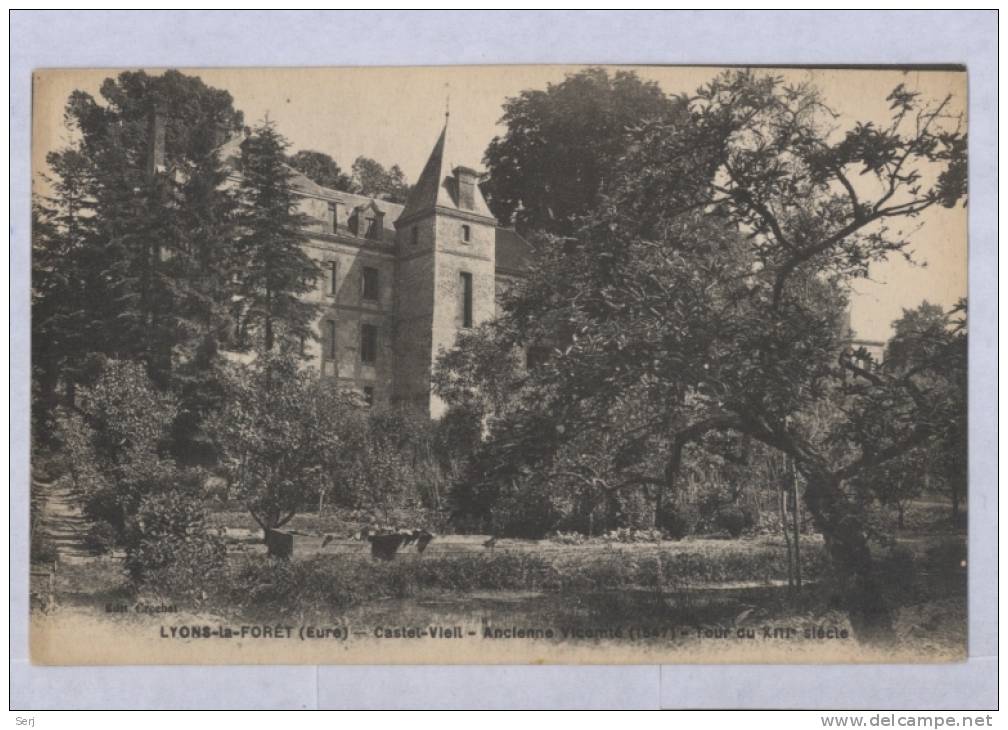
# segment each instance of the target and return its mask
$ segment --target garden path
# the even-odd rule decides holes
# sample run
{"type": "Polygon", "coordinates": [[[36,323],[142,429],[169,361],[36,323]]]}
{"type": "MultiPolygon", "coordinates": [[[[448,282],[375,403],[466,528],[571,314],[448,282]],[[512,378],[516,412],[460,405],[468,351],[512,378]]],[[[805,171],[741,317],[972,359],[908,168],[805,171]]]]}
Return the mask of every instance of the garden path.
{"type": "Polygon", "coordinates": [[[41,528],[55,545],[62,563],[84,562],[94,558],[86,548],[83,541],[87,528],[87,523],[66,479],[60,479],[49,482],[33,479],[32,486],[33,493],[41,495],[43,502],[41,528]]]}

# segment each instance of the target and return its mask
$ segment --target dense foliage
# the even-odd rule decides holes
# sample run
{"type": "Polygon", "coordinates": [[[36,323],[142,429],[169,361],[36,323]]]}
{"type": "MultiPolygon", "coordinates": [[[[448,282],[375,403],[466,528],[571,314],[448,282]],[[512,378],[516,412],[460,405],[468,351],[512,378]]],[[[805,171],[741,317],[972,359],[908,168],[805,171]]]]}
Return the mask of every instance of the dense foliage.
{"type": "Polygon", "coordinates": [[[287,161],[290,166],[302,173],[311,180],[325,187],[348,192],[355,192],[352,178],[344,173],[335,160],[330,156],[324,153],[312,150],[301,150],[294,154],[287,157],[287,161]]]}
{"type": "MultiPolygon", "coordinates": [[[[523,387],[494,423],[490,440],[479,450],[463,492],[463,509],[479,511],[514,500],[541,515],[564,489],[583,484],[599,495],[651,485],[656,522],[663,523],[681,488],[684,449],[717,433],[741,435],[793,460],[804,481],[804,500],[846,585],[845,595],[854,619],[865,632],[888,625],[889,615],[876,582],[861,501],[847,489],[847,482],[927,441],[945,415],[947,399],[936,397],[919,369],[868,372],[848,349],[843,325],[849,282],[866,275],[871,263],[908,250],[910,238],[890,222],[915,217],[933,206],[957,206],[965,194],[962,170],[965,141],[947,110],[949,99],[928,103],[901,85],[889,95],[892,117],[886,125],[856,124],[847,131],[831,130],[834,117],[811,86],[792,87],[768,73],[727,72],[682,101],[682,114],[637,124],[599,204],[570,235],[547,247],[536,271],[506,302],[504,319],[485,332],[477,351],[496,350],[504,363],[516,348],[551,345],[551,361],[520,376],[523,387]]],[[[495,361],[482,353],[473,359],[453,354],[441,362],[445,368],[462,361],[463,371],[441,381],[491,384],[499,375],[478,365],[495,361]]]]}
{"type": "Polygon", "coordinates": [[[679,106],[663,93],[656,83],[643,81],[633,72],[618,71],[611,76],[605,69],[594,68],[568,75],[563,82],[548,85],[545,90],[528,90],[506,101],[501,122],[508,128],[505,134],[492,140],[486,151],[484,161],[491,176],[482,189],[495,216],[504,224],[514,224],[521,232],[544,231],[559,234],[570,233],[576,226],[576,219],[589,213],[601,202],[599,196],[613,167],[628,150],[627,130],[646,120],[659,119],[675,114],[679,106]]]}
{"type": "Polygon", "coordinates": [[[382,164],[370,158],[359,156],[355,160],[352,166],[352,176],[353,192],[402,204],[406,202],[410,188],[400,167],[396,163],[386,169],[382,164]]]}

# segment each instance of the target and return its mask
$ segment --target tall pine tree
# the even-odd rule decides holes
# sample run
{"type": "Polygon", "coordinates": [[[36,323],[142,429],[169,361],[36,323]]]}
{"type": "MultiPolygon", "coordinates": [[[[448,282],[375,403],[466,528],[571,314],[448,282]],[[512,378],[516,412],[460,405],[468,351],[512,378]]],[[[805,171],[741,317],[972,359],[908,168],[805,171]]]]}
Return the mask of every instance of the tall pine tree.
{"type": "Polygon", "coordinates": [[[91,161],[76,148],[68,148],[46,156],[53,175],[46,177],[51,193],[47,196],[38,196],[33,200],[32,223],[32,365],[36,425],[46,421],[57,398],[57,389],[62,383],[68,401],[73,402],[76,385],[82,377],[84,362],[105,329],[105,322],[109,319],[110,281],[103,274],[106,268],[95,243],[97,225],[93,204],[94,170],[91,161]]]}
{"type": "Polygon", "coordinates": [[[233,309],[240,346],[247,349],[296,350],[300,342],[313,336],[311,325],[317,313],[317,305],[306,301],[302,296],[313,288],[313,283],[321,273],[317,264],[304,252],[306,216],[299,212],[298,200],[290,185],[293,173],[286,163],[287,141],[277,132],[273,123],[267,120],[258,126],[242,146],[239,220],[240,234],[236,246],[239,286],[233,309]]]}
{"type": "MultiPolygon", "coordinates": [[[[243,121],[228,92],[208,87],[198,78],[170,70],[159,76],[129,71],[103,82],[100,101],[78,90],[68,100],[64,118],[77,139],[74,147],[49,155],[52,196],[37,210],[33,270],[33,366],[43,391],[51,392],[51,381],[66,383],[68,393],[86,377],[82,367],[90,353],[144,362],[155,383],[195,399],[188,411],[198,413],[207,409],[201,399],[221,341],[230,335],[235,199],[224,183],[226,174],[215,150],[224,139],[241,130],[243,121]]],[[[49,408],[53,399],[44,397],[35,407],[49,408]]]]}

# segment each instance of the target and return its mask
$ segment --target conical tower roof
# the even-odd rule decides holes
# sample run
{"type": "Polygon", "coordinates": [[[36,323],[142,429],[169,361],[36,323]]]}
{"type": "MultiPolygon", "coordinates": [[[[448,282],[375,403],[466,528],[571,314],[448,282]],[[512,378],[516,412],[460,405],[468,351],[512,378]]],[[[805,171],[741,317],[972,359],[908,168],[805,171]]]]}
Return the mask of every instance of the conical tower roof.
{"type": "Polygon", "coordinates": [[[477,184],[474,191],[472,208],[461,208],[458,192],[457,179],[453,171],[461,167],[478,176],[475,169],[459,160],[452,148],[453,135],[449,131],[449,121],[446,115],[445,124],[421,174],[411,191],[399,220],[405,220],[436,209],[444,211],[457,211],[493,219],[493,216],[477,184]]]}

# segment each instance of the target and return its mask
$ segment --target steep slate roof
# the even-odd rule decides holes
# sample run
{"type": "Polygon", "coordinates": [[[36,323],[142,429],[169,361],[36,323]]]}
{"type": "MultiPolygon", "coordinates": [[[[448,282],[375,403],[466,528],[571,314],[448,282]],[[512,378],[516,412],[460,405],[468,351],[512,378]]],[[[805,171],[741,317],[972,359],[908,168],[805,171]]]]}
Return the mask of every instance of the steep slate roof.
{"type": "Polygon", "coordinates": [[[535,263],[536,251],[530,244],[512,228],[496,227],[495,248],[496,269],[501,273],[507,273],[520,274],[530,268],[535,263]]]}
{"type": "Polygon", "coordinates": [[[491,218],[494,218],[477,184],[474,194],[474,204],[471,210],[459,207],[454,175],[452,171],[457,166],[466,166],[456,158],[451,145],[452,138],[447,121],[417,182],[409,194],[402,217],[407,218],[436,207],[463,211],[491,218]]]}
{"type": "Polygon", "coordinates": [[[321,192],[322,197],[339,201],[350,211],[357,208],[373,206],[383,213],[382,222],[382,241],[389,244],[395,244],[396,232],[394,223],[400,216],[403,209],[403,205],[384,200],[315,185],[321,192]]]}
{"type": "MultiPolygon", "coordinates": [[[[396,231],[393,223],[402,214],[403,206],[397,203],[324,187],[289,165],[284,165],[291,174],[290,184],[293,189],[310,196],[338,201],[349,211],[359,207],[373,205],[385,214],[383,220],[382,241],[391,244],[395,242],[396,231]]],[[[218,147],[218,155],[224,165],[234,174],[239,174],[241,146],[245,138],[239,135],[230,139],[218,147]]]]}
{"type": "MultiPolygon", "coordinates": [[[[339,201],[349,210],[362,206],[373,205],[384,213],[383,220],[382,241],[391,244],[395,242],[395,221],[436,207],[460,210],[451,170],[460,163],[453,161],[447,122],[416,184],[412,189],[405,205],[324,187],[288,165],[292,174],[291,183],[293,188],[308,195],[339,201]]],[[[497,226],[495,238],[496,267],[500,272],[519,275],[535,263],[536,250],[513,229],[497,226]]],[[[238,171],[243,137],[239,135],[227,141],[217,149],[224,165],[234,172],[238,171]]],[[[477,185],[474,194],[474,210],[465,211],[490,218],[494,217],[477,185]]]]}

